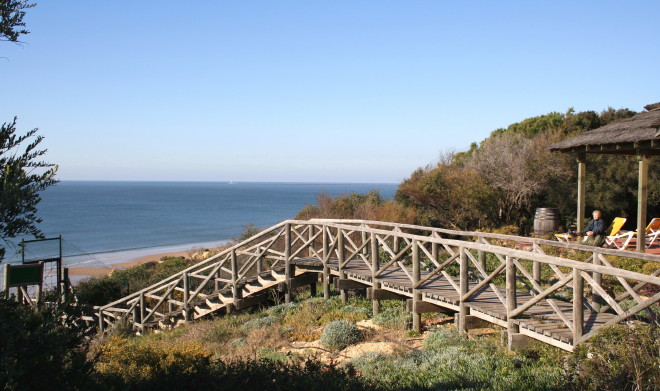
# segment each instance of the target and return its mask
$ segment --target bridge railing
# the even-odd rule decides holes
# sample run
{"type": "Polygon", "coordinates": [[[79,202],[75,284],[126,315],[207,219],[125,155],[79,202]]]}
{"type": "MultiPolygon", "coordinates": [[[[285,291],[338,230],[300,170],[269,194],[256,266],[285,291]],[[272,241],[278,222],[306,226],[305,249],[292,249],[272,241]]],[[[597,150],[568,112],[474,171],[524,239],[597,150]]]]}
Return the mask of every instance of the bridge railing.
{"type": "MultiPolygon", "coordinates": [[[[556,242],[542,239],[476,232],[457,231],[391,223],[356,220],[312,220],[325,225],[330,234],[332,243],[341,243],[347,255],[336,249],[340,278],[345,275],[344,271],[351,262],[369,263],[374,287],[388,271],[401,270],[412,288],[413,300],[419,300],[425,286],[432,286],[433,282],[442,281],[452,287],[458,297],[459,330],[468,311],[467,306],[475,295],[485,290],[492,292],[503,307],[505,318],[502,322],[514,333],[518,331],[516,320],[528,317],[539,304],[547,304],[573,336],[557,344],[563,347],[588,340],[596,331],[596,325],[607,325],[617,323],[644,312],[650,321],[657,323],[657,303],[660,299],[660,256],[556,242]],[[614,256],[638,263],[645,263],[643,272],[614,267],[608,258],[614,256]],[[571,256],[577,259],[547,255],[543,249],[560,249],[564,256],[571,256]],[[505,240],[527,250],[490,244],[505,240]],[[591,318],[604,313],[613,313],[604,319],[585,319],[585,314],[591,318]],[[364,249],[373,249],[370,256],[364,249]],[[646,294],[639,294],[644,287],[646,294]],[[382,261],[384,251],[386,259],[382,261]]],[[[543,318],[551,317],[544,313],[543,318]]]]}
{"type": "MultiPolygon", "coordinates": [[[[370,273],[370,284],[375,288],[393,289],[397,283],[387,279],[398,271],[400,285],[413,299],[413,305],[423,300],[423,295],[438,282],[450,287],[452,299],[444,304],[458,312],[458,328],[463,331],[470,307],[487,291],[502,306],[504,316],[494,321],[517,334],[519,320],[540,315],[533,312],[542,305],[547,305],[571,333],[573,339],[557,344],[564,349],[593,336],[593,322],[585,322],[585,315],[611,314],[602,324],[614,324],[646,311],[651,321],[657,322],[652,309],[660,299],[660,256],[597,248],[532,238],[477,232],[458,231],[402,224],[357,220],[315,220],[305,221],[287,220],[227,249],[208,259],[153,285],[97,309],[101,329],[121,318],[130,320],[136,328],[143,329],[151,322],[164,321],[180,314],[185,322],[191,319],[191,312],[197,303],[229,290],[233,299],[241,299],[246,280],[266,271],[284,267],[287,300],[291,300],[291,281],[295,276],[294,259],[310,258],[320,261],[324,279],[324,297],[330,297],[330,278],[333,273],[346,280],[349,266],[358,265],[370,273]],[[646,264],[641,272],[613,266],[612,256],[625,256],[634,262],[646,264]],[[561,253],[562,257],[545,253],[561,253]]],[[[415,313],[413,327],[420,327],[420,317],[415,313]]]]}

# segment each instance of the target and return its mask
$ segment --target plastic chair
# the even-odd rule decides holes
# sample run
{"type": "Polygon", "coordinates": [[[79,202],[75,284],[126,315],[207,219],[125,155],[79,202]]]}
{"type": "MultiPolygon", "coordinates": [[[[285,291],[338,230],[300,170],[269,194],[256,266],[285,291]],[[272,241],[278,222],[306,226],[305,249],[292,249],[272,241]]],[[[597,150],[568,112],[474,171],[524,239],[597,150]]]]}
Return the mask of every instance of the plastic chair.
{"type": "MultiPolygon", "coordinates": [[[[611,235],[606,238],[606,242],[609,246],[613,246],[621,250],[625,250],[631,242],[632,238],[637,235],[637,231],[623,231],[618,234],[611,235]],[[623,239],[621,244],[617,243],[618,239],[623,239]]],[[[660,236],[660,218],[653,218],[646,228],[645,233],[645,239],[648,243],[646,245],[647,248],[652,246],[657,238],[660,236]]]]}

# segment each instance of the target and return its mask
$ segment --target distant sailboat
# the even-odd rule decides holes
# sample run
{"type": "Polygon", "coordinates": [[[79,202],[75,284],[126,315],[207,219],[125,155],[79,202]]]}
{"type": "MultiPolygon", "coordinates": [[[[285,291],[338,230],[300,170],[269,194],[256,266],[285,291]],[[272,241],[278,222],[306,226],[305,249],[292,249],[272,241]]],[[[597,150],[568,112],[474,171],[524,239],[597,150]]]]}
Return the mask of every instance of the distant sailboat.
{"type": "Polygon", "coordinates": [[[227,184],[231,185],[234,184],[238,184],[232,180],[227,184]]]}

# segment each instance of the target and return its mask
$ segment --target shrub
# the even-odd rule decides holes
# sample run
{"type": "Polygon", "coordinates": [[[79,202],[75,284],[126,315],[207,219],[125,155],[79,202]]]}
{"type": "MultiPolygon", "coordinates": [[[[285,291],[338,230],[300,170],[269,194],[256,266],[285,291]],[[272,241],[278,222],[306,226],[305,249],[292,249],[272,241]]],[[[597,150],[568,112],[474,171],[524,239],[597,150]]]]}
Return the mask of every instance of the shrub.
{"type": "Polygon", "coordinates": [[[119,383],[130,384],[139,389],[153,387],[166,383],[170,389],[178,385],[185,388],[193,385],[196,376],[204,377],[210,367],[211,354],[203,349],[202,345],[198,343],[175,341],[164,341],[156,339],[129,339],[113,337],[99,348],[99,361],[96,367],[101,379],[106,382],[111,383],[115,382],[119,383]]]}
{"type": "Polygon", "coordinates": [[[275,316],[277,317],[285,315],[291,311],[292,311],[298,307],[299,306],[295,303],[291,302],[289,303],[285,303],[271,307],[266,311],[267,314],[271,316],[275,316]]]}
{"type": "Polygon", "coordinates": [[[660,382],[660,348],[660,329],[655,326],[639,324],[635,325],[614,325],[602,328],[597,335],[586,343],[577,346],[569,361],[569,367],[571,371],[575,388],[586,390],[655,390],[660,382]]]}
{"type": "Polygon", "coordinates": [[[90,305],[90,306],[103,305],[123,297],[125,292],[120,281],[107,277],[101,277],[99,278],[91,278],[80,282],[75,288],[75,293],[80,303],[90,305]]]}
{"type": "Polygon", "coordinates": [[[235,349],[246,344],[248,342],[243,338],[238,338],[231,340],[230,344],[231,348],[235,349]]]}
{"type": "Polygon", "coordinates": [[[347,321],[340,320],[331,322],[326,326],[320,339],[320,343],[327,348],[334,350],[342,350],[349,345],[359,342],[362,338],[362,334],[356,325],[347,321]]]}
{"type": "Polygon", "coordinates": [[[0,384],[4,385],[4,390],[16,390],[49,389],[55,385],[64,389],[86,388],[90,381],[90,374],[94,364],[86,361],[87,348],[84,342],[88,334],[83,322],[79,319],[80,314],[77,308],[65,306],[43,308],[35,310],[13,301],[0,298],[0,384]]]}
{"type": "Polygon", "coordinates": [[[347,313],[352,313],[361,315],[367,318],[371,316],[371,310],[363,307],[360,307],[351,305],[347,305],[343,307],[342,306],[341,311],[347,313]]]}
{"type": "Polygon", "coordinates": [[[270,316],[266,316],[264,317],[256,318],[244,324],[241,328],[242,331],[247,332],[253,329],[260,328],[268,326],[272,326],[277,320],[277,318],[270,316]]]}
{"type": "Polygon", "coordinates": [[[377,315],[373,316],[373,322],[384,327],[395,329],[404,329],[409,327],[412,322],[412,316],[410,313],[406,312],[404,308],[400,306],[396,307],[390,308],[384,310],[377,315]]]}
{"type": "Polygon", "coordinates": [[[261,347],[257,352],[257,356],[259,359],[272,361],[281,362],[285,361],[290,357],[286,353],[280,352],[271,347],[261,347]]]}
{"type": "Polygon", "coordinates": [[[425,350],[432,351],[438,351],[443,349],[449,346],[454,346],[462,344],[465,340],[465,338],[461,337],[458,332],[454,329],[440,329],[429,334],[427,338],[424,340],[423,347],[425,350]]]}

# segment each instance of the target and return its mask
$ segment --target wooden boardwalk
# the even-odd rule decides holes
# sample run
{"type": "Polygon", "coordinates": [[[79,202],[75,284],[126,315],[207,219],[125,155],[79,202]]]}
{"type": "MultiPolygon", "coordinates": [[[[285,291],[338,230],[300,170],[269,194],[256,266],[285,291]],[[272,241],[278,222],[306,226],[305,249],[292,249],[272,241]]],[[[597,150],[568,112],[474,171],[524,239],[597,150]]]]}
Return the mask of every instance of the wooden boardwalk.
{"type": "Polygon", "coordinates": [[[274,226],[210,258],[117,301],[95,308],[100,331],[120,319],[131,319],[135,329],[142,332],[155,327],[171,327],[213,314],[227,313],[263,303],[268,299],[268,290],[283,290],[287,302],[292,301],[295,288],[306,285],[315,290],[320,275],[323,286],[323,297],[330,298],[330,284],[333,279],[344,301],[348,289],[367,288],[367,297],[373,300],[374,314],[378,313],[381,299],[408,299],[413,318],[413,329],[421,331],[421,313],[440,312],[455,314],[458,331],[464,335],[471,328],[499,326],[505,328],[507,343],[510,349],[523,347],[531,338],[570,351],[578,344],[590,340],[601,327],[625,321],[636,315],[643,315],[652,322],[659,323],[652,310],[660,301],[660,256],[537,239],[477,232],[467,232],[390,223],[355,220],[288,220],[274,226]],[[643,273],[613,266],[612,262],[622,256],[632,259],[634,264],[647,263],[643,273]]]}
{"type": "MultiPolygon", "coordinates": [[[[549,304],[543,302],[528,311],[529,319],[520,319],[515,321],[522,333],[547,342],[550,338],[552,344],[567,349],[573,344],[573,335],[559,316],[549,304]]],[[[497,295],[491,289],[481,288],[471,297],[471,301],[467,304],[470,309],[470,314],[495,325],[503,327],[507,326],[506,308],[497,295]]],[[[421,285],[422,300],[458,313],[460,298],[454,287],[446,280],[436,280],[421,285]]],[[[408,269],[408,275],[402,269],[385,271],[381,276],[381,283],[384,289],[411,298],[413,294],[413,285],[408,276],[413,271],[408,269]]],[[[344,269],[349,279],[362,283],[369,287],[373,286],[371,277],[372,271],[365,263],[351,263],[344,269]]],[[[584,332],[595,330],[615,317],[611,313],[598,313],[585,307],[585,317],[584,332]]],[[[311,272],[318,271],[323,265],[321,260],[310,258],[300,258],[291,261],[301,272],[311,272]]],[[[568,319],[572,319],[572,306],[571,302],[554,301],[568,319]]],[[[338,259],[330,258],[329,263],[333,276],[339,276],[338,259]]],[[[533,296],[527,293],[518,293],[518,299],[522,301],[532,300],[533,296]]],[[[477,284],[471,281],[467,289],[471,289],[477,284]]],[[[429,273],[422,273],[422,278],[427,277],[429,273]]],[[[500,289],[500,294],[504,297],[504,289],[500,289]]],[[[454,277],[454,283],[459,284],[458,279],[454,277]]]]}

